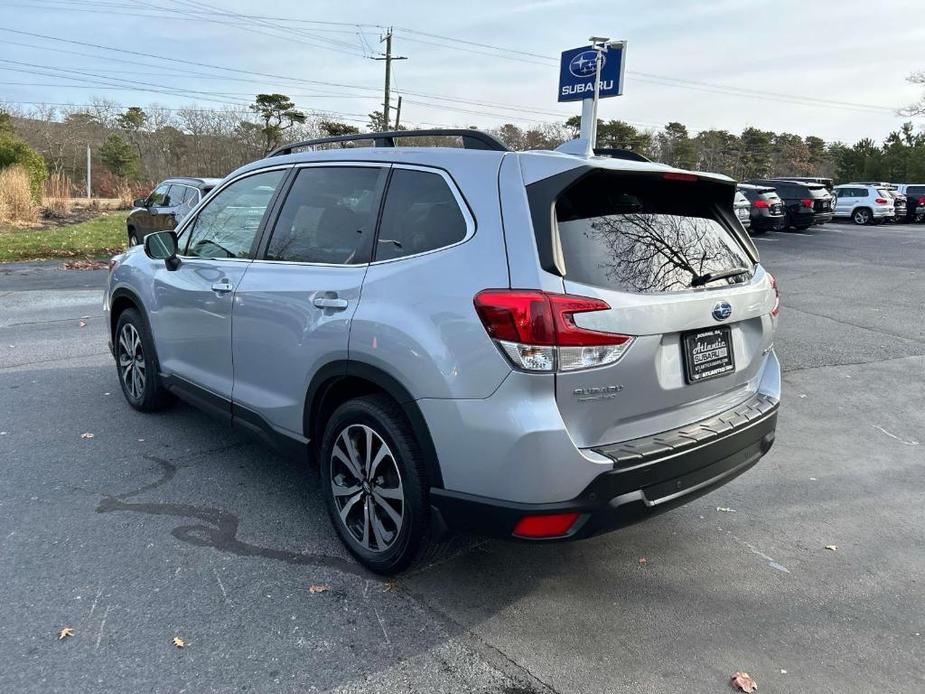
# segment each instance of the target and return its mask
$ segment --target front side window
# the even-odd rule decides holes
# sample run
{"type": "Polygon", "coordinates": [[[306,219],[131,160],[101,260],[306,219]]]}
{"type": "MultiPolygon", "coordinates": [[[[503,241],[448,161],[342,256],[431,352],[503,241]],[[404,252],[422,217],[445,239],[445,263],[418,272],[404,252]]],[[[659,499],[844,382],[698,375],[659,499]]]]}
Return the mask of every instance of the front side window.
{"type": "Polygon", "coordinates": [[[369,260],[382,191],[388,169],[378,167],[319,166],[300,169],[287,195],[265,254],[268,260],[346,265],[365,263],[369,260]]]}
{"type": "Polygon", "coordinates": [[[720,220],[708,198],[687,184],[614,178],[602,175],[574,185],[557,200],[555,211],[566,279],[599,287],[634,293],[655,293],[684,291],[696,286],[695,278],[735,269],[743,269],[742,277],[749,272],[753,264],[742,247],[720,220]]]}
{"type": "Polygon", "coordinates": [[[165,202],[168,198],[169,184],[161,184],[149,195],[146,201],[146,207],[152,207],[165,206],[165,202]]]}
{"type": "Polygon", "coordinates": [[[273,170],[245,177],[234,182],[224,188],[201,210],[187,230],[186,255],[203,258],[251,258],[251,249],[265,212],[277,188],[286,174],[286,170],[273,170]]]}
{"type": "Polygon", "coordinates": [[[397,168],[393,171],[385,203],[375,256],[377,260],[393,259],[421,253],[445,247],[461,241],[466,237],[467,225],[458,203],[445,179],[437,173],[397,168]]]}

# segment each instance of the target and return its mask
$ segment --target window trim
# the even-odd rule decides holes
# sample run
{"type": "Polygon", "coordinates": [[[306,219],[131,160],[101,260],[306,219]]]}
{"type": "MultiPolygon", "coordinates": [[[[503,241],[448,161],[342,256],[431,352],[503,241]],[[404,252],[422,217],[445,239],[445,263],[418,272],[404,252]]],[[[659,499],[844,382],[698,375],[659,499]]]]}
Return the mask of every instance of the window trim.
{"type": "Polygon", "coordinates": [[[370,265],[378,265],[402,261],[444,251],[458,246],[469,241],[477,231],[477,224],[469,206],[451,175],[444,168],[395,163],[391,169],[402,169],[437,174],[443,178],[449,189],[455,199],[466,224],[466,232],[463,238],[454,243],[414,254],[392,258],[377,260],[375,252],[378,248],[379,231],[381,224],[382,215],[391,184],[391,176],[385,191],[382,208],[380,210],[372,257],[370,265]]]}
{"type": "Polygon", "coordinates": [[[205,196],[200,193],[200,200],[187,216],[183,219],[175,231],[178,239],[195,223],[205,206],[204,201],[213,198],[227,187],[238,181],[251,176],[277,170],[282,170],[286,172],[270,199],[259,224],[251,248],[251,258],[203,258],[199,256],[189,256],[178,253],[181,246],[185,252],[185,247],[178,242],[178,251],[177,255],[183,262],[198,261],[217,262],[221,261],[240,262],[254,262],[262,245],[268,220],[272,213],[275,218],[276,207],[281,191],[288,190],[290,177],[289,173],[293,167],[292,163],[250,170],[242,173],[236,177],[227,179],[218,184],[205,196]]]}

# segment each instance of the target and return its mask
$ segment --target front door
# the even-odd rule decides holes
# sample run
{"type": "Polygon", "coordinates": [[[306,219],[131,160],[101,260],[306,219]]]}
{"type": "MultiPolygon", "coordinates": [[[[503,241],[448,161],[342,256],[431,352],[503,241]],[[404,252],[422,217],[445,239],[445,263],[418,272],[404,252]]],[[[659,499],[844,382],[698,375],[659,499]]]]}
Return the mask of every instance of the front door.
{"type": "Polygon", "coordinates": [[[386,166],[355,164],[345,165],[313,165],[299,168],[261,255],[252,263],[236,291],[233,319],[234,404],[258,414],[274,428],[302,436],[305,395],[312,377],[324,364],[347,359],[350,322],[357,308],[370,256],[381,196],[388,170],[386,166]]]}
{"type": "Polygon", "coordinates": [[[234,295],[253,259],[257,238],[271,201],[288,170],[281,168],[244,176],[226,186],[183,227],[180,238],[180,264],[174,271],[162,266],[154,275],[156,303],[150,315],[161,371],[230,402],[232,388],[231,319],[234,295]]]}

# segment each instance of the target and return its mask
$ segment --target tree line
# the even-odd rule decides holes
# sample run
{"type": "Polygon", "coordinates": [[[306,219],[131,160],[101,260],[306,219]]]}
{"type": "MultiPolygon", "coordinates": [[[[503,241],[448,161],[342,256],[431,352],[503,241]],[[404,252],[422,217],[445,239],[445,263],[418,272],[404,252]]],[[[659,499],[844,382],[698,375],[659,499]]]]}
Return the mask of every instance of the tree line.
{"type": "MultiPolygon", "coordinates": [[[[240,165],[261,157],[284,142],[361,132],[358,126],[304,112],[285,94],[259,94],[250,107],[168,109],[157,105],[123,108],[102,99],[81,107],[40,106],[0,112],[0,169],[18,157],[26,157],[23,148],[38,154],[48,171],[65,175],[74,185],[75,193],[81,192],[89,144],[94,171],[94,193],[107,195],[107,188],[126,181],[146,185],[172,175],[222,177],[240,165]]],[[[724,173],[738,180],[771,176],[819,176],[842,180],[925,181],[925,133],[908,122],[879,142],[866,138],[851,144],[748,127],[737,133],[719,129],[691,133],[683,123],[671,121],[660,129],[643,129],[618,119],[598,123],[598,146],[627,149],[657,161],[682,168],[724,173]]],[[[514,150],[553,148],[578,135],[579,119],[575,117],[563,122],[552,122],[525,129],[511,123],[489,130],[514,150]]],[[[382,114],[374,111],[365,125],[367,131],[382,130],[382,114]]],[[[39,167],[34,157],[29,166],[39,167]]]]}

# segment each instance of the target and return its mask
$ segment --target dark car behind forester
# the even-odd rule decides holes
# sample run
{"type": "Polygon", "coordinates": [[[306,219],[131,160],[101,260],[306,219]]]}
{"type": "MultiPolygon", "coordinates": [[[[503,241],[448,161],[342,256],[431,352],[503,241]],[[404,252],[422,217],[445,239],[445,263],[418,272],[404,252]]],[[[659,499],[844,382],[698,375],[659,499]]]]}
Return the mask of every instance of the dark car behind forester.
{"type": "Polygon", "coordinates": [[[202,178],[178,177],[164,180],[145,198],[137,198],[133,204],[134,208],[127,218],[127,233],[129,247],[142,243],[147,235],[155,232],[174,229],[177,225],[221,179],[217,178],[202,178]]]}
{"type": "Polygon", "coordinates": [[[748,184],[768,186],[774,189],[784,204],[785,228],[794,227],[799,230],[805,230],[816,224],[823,224],[832,220],[833,216],[832,195],[824,185],[813,183],[808,183],[793,181],[783,181],[771,179],[749,180],[748,184]]]}
{"type": "Polygon", "coordinates": [[[785,227],[786,221],[783,203],[774,188],[767,186],[744,184],[739,184],[738,189],[751,203],[750,219],[751,223],[750,230],[752,234],[763,233],[767,231],[782,231],[785,227]]]}

